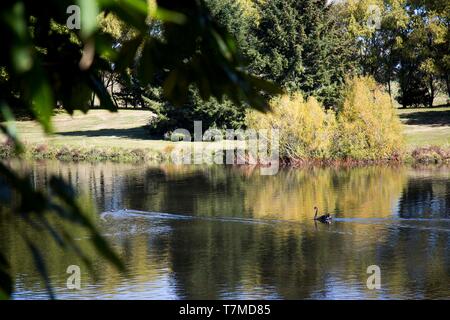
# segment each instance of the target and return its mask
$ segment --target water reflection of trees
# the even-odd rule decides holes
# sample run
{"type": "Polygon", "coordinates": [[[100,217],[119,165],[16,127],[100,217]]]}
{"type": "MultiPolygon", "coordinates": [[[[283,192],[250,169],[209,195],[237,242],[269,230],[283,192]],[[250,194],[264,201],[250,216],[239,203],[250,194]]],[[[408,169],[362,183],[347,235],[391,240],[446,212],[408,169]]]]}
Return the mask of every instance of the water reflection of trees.
{"type": "Polygon", "coordinates": [[[88,191],[97,204],[100,210],[107,210],[127,208],[139,210],[213,216],[231,216],[265,218],[276,218],[288,220],[310,220],[313,214],[312,209],[316,205],[322,210],[334,213],[339,217],[385,217],[391,215],[393,204],[399,197],[407,180],[406,168],[398,167],[369,167],[349,169],[317,168],[283,170],[274,176],[261,176],[257,170],[252,171],[245,167],[237,169],[231,167],[209,166],[142,166],[106,163],[92,165],[87,163],[68,163],[63,165],[57,162],[33,163],[33,178],[36,185],[45,184],[48,173],[56,173],[66,178],[80,191],[88,191]]]}
{"type": "Polygon", "coordinates": [[[450,171],[445,167],[426,167],[412,171],[399,202],[399,215],[404,218],[426,218],[437,217],[444,218],[450,216],[450,171]]]}
{"type": "MultiPolygon", "coordinates": [[[[126,290],[128,282],[142,286],[132,290],[146,290],[146,284],[154,282],[167,273],[178,297],[185,298],[264,297],[287,298],[332,297],[339,290],[343,296],[354,294],[369,298],[376,298],[385,295],[392,297],[425,297],[448,296],[450,274],[449,233],[435,228],[421,229],[411,223],[403,227],[395,225],[348,223],[337,223],[329,227],[322,225],[315,227],[311,220],[311,207],[316,205],[335,213],[339,217],[352,218],[390,217],[398,202],[400,215],[404,212],[414,212],[414,205],[426,189],[442,208],[448,208],[449,183],[442,179],[416,176],[417,172],[403,168],[375,167],[340,170],[332,169],[283,170],[276,177],[265,177],[249,170],[214,167],[143,167],[128,165],[101,164],[94,166],[82,164],[40,164],[33,170],[36,184],[45,183],[45,176],[55,170],[71,180],[80,190],[88,189],[102,208],[127,208],[208,216],[232,216],[279,219],[287,222],[260,224],[196,219],[156,221],[144,217],[105,221],[102,226],[131,268],[132,280],[125,279],[99,261],[96,267],[108,277],[100,277],[98,291],[105,294],[126,290]],[[378,264],[382,268],[384,291],[380,294],[365,290],[367,265],[378,264]]],[[[8,251],[18,257],[13,262],[13,267],[23,274],[28,272],[32,266],[31,258],[23,254],[19,239],[8,231],[8,223],[0,225],[0,234],[7,235],[8,251]]],[[[51,274],[64,286],[66,264],[75,258],[50,245],[47,253],[51,274]]],[[[24,278],[24,287],[31,288],[35,285],[34,281],[24,278]]],[[[34,235],[36,242],[46,243],[47,239],[34,235]]]]}

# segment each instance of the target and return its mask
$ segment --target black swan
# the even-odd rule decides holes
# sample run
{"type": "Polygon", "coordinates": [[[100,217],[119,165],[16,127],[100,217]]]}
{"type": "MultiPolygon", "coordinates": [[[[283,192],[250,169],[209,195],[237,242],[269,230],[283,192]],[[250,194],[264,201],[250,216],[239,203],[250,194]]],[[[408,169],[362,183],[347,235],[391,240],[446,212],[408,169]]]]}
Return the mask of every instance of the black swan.
{"type": "Polygon", "coordinates": [[[331,223],[332,219],[331,215],[329,214],[328,213],[320,216],[318,216],[318,208],[316,207],[314,207],[315,213],[314,220],[324,223],[331,223]]]}

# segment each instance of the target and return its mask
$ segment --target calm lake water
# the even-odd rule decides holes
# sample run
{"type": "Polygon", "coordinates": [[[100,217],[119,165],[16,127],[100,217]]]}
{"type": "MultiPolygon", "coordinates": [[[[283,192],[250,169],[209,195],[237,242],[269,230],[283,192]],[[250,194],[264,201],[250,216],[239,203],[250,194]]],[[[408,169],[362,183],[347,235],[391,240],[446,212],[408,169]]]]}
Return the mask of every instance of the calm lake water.
{"type": "MultiPolygon", "coordinates": [[[[43,250],[57,298],[64,299],[368,299],[397,299],[450,298],[450,167],[372,167],[348,169],[284,169],[274,176],[261,176],[258,170],[247,167],[215,166],[157,166],[104,163],[100,164],[47,162],[14,164],[22,170],[29,170],[34,185],[45,187],[50,174],[57,174],[69,180],[79,192],[85,194],[85,204],[91,198],[98,210],[94,218],[104,234],[125,261],[129,271],[129,276],[121,275],[94,253],[83,230],[70,227],[79,244],[93,260],[96,277],[91,274],[76,255],[61,250],[47,235],[29,231],[30,238],[43,250]],[[81,290],[71,290],[66,287],[67,275],[66,270],[69,265],[79,265],[81,269],[81,290]],[[375,264],[381,269],[381,290],[367,289],[367,268],[375,264]],[[329,212],[336,217],[332,225],[314,224],[313,207],[317,205],[323,211],[329,212]]],[[[9,255],[15,275],[16,299],[47,299],[48,295],[22,240],[14,228],[29,228],[23,223],[4,218],[0,222],[0,244],[9,255]]]]}

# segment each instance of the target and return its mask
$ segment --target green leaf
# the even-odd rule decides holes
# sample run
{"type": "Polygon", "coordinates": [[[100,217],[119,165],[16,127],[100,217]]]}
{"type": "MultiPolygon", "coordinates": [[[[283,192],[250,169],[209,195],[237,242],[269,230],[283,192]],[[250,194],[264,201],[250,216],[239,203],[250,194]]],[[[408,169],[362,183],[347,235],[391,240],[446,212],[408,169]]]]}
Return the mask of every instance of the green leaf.
{"type": "Polygon", "coordinates": [[[159,7],[158,6],[155,10],[151,12],[151,16],[152,18],[166,22],[170,22],[178,24],[184,24],[187,20],[186,16],[184,14],[169,10],[159,7]]]}
{"type": "Polygon", "coordinates": [[[31,86],[31,104],[32,110],[34,114],[39,122],[43,127],[46,133],[51,133],[52,131],[51,119],[53,111],[54,101],[52,92],[49,84],[43,74],[37,73],[33,73],[35,78],[30,84],[31,86]]]}
{"type": "Polygon", "coordinates": [[[29,41],[26,21],[25,16],[25,5],[21,2],[16,2],[9,10],[5,10],[1,15],[1,18],[11,30],[13,34],[14,40],[12,44],[10,53],[13,66],[16,72],[23,73],[31,69],[33,62],[31,46],[29,41]]]}
{"type": "Polygon", "coordinates": [[[148,5],[146,0],[129,0],[115,1],[101,0],[101,7],[107,11],[113,12],[116,15],[124,22],[130,26],[135,27],[138,31],[146,33],[145,32],[147,28],[146,20],[148,16],[148,5]]]}
{"type": "Polygon", "coordinates": [[[30,47],[29,47],[25,45],[17,45],[13,47],[11,51],[11,55],[13,59],[13,65],[17,72],[21,73],[30,70],[33,64],[33,61],[30,47]]]}
{"type": "Polygon", "coordinates": [[[125,266],[123,262],[115,253],[109,245],[101,235],[95,232],[93,233],[92,234],[92,239],[95,246],[98,252],[116,267],[119,271],[126,272],[126,270],[125,266]]]}
{"type": "Polygon", "coordinates": [[[211,30],[211,32],[220,50],[220,51],[225,58],[230,61],[233,59],[233,53],[230,49],[227,44],[223,39],[215,30],[211,30]]]}
{"type": "Polygon", "coordinates": [[[17,129],[16,130],[15,120],[14,116],[11,110],[7,104],[1,101],[0,102],[0,112],[2,116],[5,121],[4,123],[0,125],[0,128],[6,136],[7,135],[14,143],[14,145],[16,150],[15,151],[19,154],[23,152],[24,148],[22,144],[18,138],[17,129]]]}
{"type": "Polygon", "coordinates": [[[132,65],[136,56],[136,53],[143,40],[142,36],[138,36],[134,38],[123,43],[116,61],[115,62],[116,64],[115,69],[119,72],[123,72],[124,70],[132,65]]]}
{"type": "Polygon", "coordinates": [[[11,276],[9,272],[9,265],[6,259],[2,254],[0,251],[0,300],[10,299],[9,298],[12,293],[13,288],[11,276]]]}
{"type": "Polygon", "coordinates": [[[32,254],[33,259],[39,273],[43,279],[44,280],[47,291],[50,297],[50,299],[54,300],[55,299],[55,295],[50,280],[47,270],[44,258],[42,256],[38,248],[27,238],[25,238],[25,241],[28,247],[32,254]]]}
{"type": "Polygon", "coordinates": [[[138,12],[144,15],[147,15],[148,9],[148,2],[145,0],[122,0],[121,2],[121,6],[129,10],[133,10],[138,12]]]}
{"type": "MultiPolygon", "coordinates": [[[[98,252],[121,271],[125,271],[125,267],[122,261],[98,232],[96,228],[93,224],[83,213],[74,200],[76,196],[75,192],[72,187],[59,177],[52,176],[50,180],[50,186],[53,192],[66,202],[67,205],[71,207],[72,217],[69,218],[73,221],[75,220],[90,231],[92,236],[92,240],[98,252]]],[[[71,246],[75,249],[77,248],[71,246]]]]}
{"type": "Polygon", "coordinates": [[[76,0],[80,8],[81,14],[81,31],[80,29],[81,36],[85,39],[89,38],[93,34],[97,28],[97,17],[99,13],[99,9],[98,4],[96,0],[76,0]]]}
{"type": "Polygon", "coordinates": [[[142,83],[142,85],[146,85],[150,82],[154,75],[153,59],[152,44],[151,40],[147,40],[144,44],[142,51],[141,57],[139,62],[139,66],[138,73],[139,79],[142,83]]]}

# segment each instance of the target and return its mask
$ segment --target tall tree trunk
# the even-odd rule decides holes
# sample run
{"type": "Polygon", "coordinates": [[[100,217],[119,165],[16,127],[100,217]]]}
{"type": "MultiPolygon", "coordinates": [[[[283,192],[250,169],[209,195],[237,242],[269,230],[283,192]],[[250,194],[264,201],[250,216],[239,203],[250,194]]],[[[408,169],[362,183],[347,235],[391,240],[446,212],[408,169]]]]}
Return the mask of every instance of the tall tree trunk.
{"type": "Polygon", "coordinates": [[[450,74],[446,74],[445,78],[447,90],[447,103],[450,99],[450,74]]]}
{"type": "Polygon", "coordinates": [[[90,108],[93,108],[94,107],[95,99],[95,93],[92,93],[91,95],[90,104],[90,108]]]}
{"type": "Polygon", "coordinates": [[[435,95],[434,83],[433,82],[433,77],[430,77],[430,84],[429,82],[430,87],[430,91],[429,106],[430,108],[433,107],[433,103],[435,95]]]}
{"type": "Polygon", "coordinates": [[[388,91],[390,98],[392,104],[392,92],[391,83],[391,79],[389,76],[388,83],[388,91]]]}

